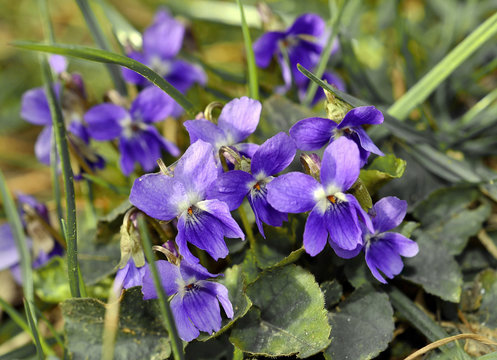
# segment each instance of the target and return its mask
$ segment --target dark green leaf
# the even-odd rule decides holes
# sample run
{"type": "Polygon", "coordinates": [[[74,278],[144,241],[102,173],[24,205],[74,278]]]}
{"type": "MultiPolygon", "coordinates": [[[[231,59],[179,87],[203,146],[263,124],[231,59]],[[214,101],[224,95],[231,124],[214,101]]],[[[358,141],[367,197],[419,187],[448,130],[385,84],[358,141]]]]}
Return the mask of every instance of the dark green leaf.
{"type": "Polygon", "coordinates": [[[393,311],[387,295],[383,293],[377,292],[370,286],[364,286],[355,291],[340,307],[341,311],[329,313],[330,321],[332,328],[331,336],[332,340],[331,344],[325,351],[325,359],[347,359],[362,360],[371,359],[387,348],[388,344],[392,340],[394,330],[393,311]]]}
{"type": "Polygon", "coordinates": [[[419,252],[415,257],[403,259],[405,267],[402,273],[402,277],[420,285],[429,293],[438,296],[446,301],[459,302],[461,293],[462,279],[462,275],[459,266],[452,255],[442,246],[433,241],[428,235],[420,230],[415,230],[413,235],[419,246],[419,252]]]}
{"type": "Polygon", "coordinates": [[[330,280],[332,281],[327,281],[323,282],[320,286],[322,292],[323,292],[325,300],[325,306],[328,310],[332,309],[334,305],[338,304],[342,296],[343,292],[342,285],[335,280],[330,280]]]}
{"type": "Polygon", "coordinates": [[[312,275],[300,267],[292,265],[264,272],[259,279],[248,287],[247,292],[254,305],[247,315],[236,323],[231,333],[230,340],[235,346],[245,352],[256,354],[274,356],[286,356],[295,354],[302,359],[317,353],[325,348],[329,343],[330,328],[324,306],[324,297],[312,275]]]}
{"type": "Polygon", "coordinates": [[[285,98],[279,95],[273,95],[263,103],[263,106],[261,120],[258,127],[257,134],[260,134],[261,138],[267,138],[281,131],[287,131],[298,121],[310,117],[315,116],[312,111],[285,98]]]}
{"type": "Polygon", "coordinates": [[[455,255],[460,254],[466,245],[469,238],[477,233],[480,229],[483,222],[487,219],[491,212],[491,208],[487,201],[481,198],[478,190],[468,187],[455,187],[441,189],[434,192],[426,199],[417,205],[413,213],[421,222],[421,228],[426,237],[430,238],[436,245],[444,247],[450,254],[455,255]]]}
{"type": "MultiPolygon", "coordinates": [[[[143,301],[140,288],[130,288],[123,296],[121,301],[119,319],[119,327],[116,339],[114,355],[114,359],[142,359],[149,358],[166,359],[171,353],[170,344],[159,315],[159,311],[157,301],[143,301]]],[[[62,305],[65,327],[67,348],[73,360],[84,359],[90,360],[94,359],[99,360],[101,356],[103,327],[106,305],[97,300],[88,298],[66,300],[62,305]]]]}
{"type": "Polygon", "coordinates": [[[120,258],[120,251],[119,240],[120,236],[119,231],[113,233],[106,227],[105,230],[90,230],[81,235],[81,240],[79,244],[79,260],[81,272],[85,282],[89,285],[94,284],[116,271],[120,258]]]}

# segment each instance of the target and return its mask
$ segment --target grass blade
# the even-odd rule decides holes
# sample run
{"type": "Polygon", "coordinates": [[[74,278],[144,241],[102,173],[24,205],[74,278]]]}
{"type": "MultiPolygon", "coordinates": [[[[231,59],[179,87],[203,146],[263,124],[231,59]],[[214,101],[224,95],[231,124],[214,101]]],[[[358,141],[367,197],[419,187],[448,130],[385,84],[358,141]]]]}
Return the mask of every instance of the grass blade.
{"type": "Polygon", "coordinates": [[[448,54],[431,70],[390,107],[387,112],[401,121],[405,120],[411,111],[422,102],[451,74],[468,58],[486,42],[497,34],[497,13],[495,13],[483,23],[459,44],[448,54]]]}
{"type": "Polygon", "coordinates": [[[249,29],[246,20],[243,7],[242,0],[237,0],[240,11],[242,32],[243,34],[244,43],[247,61],[248,74],[249,86],[249,94],[250,98],[257,100],[259,99],[259,91],[257,75],[257,68],[255,62],[255,56],[253,51],[252,42],[249,29]]]}
{"type": "MultiPolygon", "coordinates": [[[[484,180],[473,172],[467,163],[457,161],[452,159],[429,144],[430,140],[425,135],[425,133],[420,133],[406,124],[402,123],[394,117],[386,113],[384,125],[396,136],[406,141],[410,146],[409,151],[414,152],[417,158],[421,160],[421,163],[436,175],[449,181],[456,182],[459,180],[471,182],[481,182],[484,180]]],[[[298,63],[298,69],[306,76],[324,89],[331,92],[336,98],[353,106],[362,106],[369,105],[364,102],[334,88],[317,77],[298,63]]]]}
{"type": "Polygon", "coordinates": [[[37,352],[37,358],[41,360],[45,360],[45,355],[42,348],[40,340],[40,335],[36,324],[36,320],[33,315],[33,312],[31,308],[31,303],[25,299],[24,302],[25,311],[29,326],[31,330],[31,334],[34,340],[37,352]]]}
{"type": "MultiPolygon", "coordinates": [[[[79,7],[82,13],[87,24],[91,34],[97,46],[106,51],[111,51],[111,47],[104,34],[87,0],[75,0],[79,7]]],[[[107,64],[107,68],[116,89],[121,95],[126,96],[127,94],[127,89],[119,67],[111,64],[107,64]]]]}
{"type": "Polygon", "coordinates": [[[142,48],[142,37],[141,33],[132,26],[114,7],[106,1],[102,0],[96,0],[100,6],[103,10],[107,18],[112,26],[113,31],[120,44],[124,46],[130,43],[136,48],[142,48]]]}
{"type": "Polygon", "coordinates": [[[53,127],[55,132],[55,139],[60,160],[64,185],[66,201],[66,231],[64,232],[67,245],[67,258],[69,282],[71,293],[73,297],[81,297],[79,273],[78,271],[77,242],[77,235],[76,212],[75,196],[73,178],[73,173],[71,168],[66,133],[65,125],[61,109],[55,94],[52,84],[52,74],[46,56],[41,56],[42,73],[44,80],[44,86],[52,118],[53,127]]]}
{"type": "Polygon", "coordinates": [[[0,169],[0,192],[7,218],[12,230],[16,244],[17,250],[20,255],[20,262],[22,279],[23,285],[24,297],[30,301],[34,300],[33,280],[31,260],[31,256],[27,244],[26,238],[21,220],[19,214],[12,197],[8,190],[4,176],[0,169]]]}
{"type": "Polygon", "coordinates": [[[183,360],[184,356],[182,342],[178,334],[171,309],[168,300],[164,291],[156,265],[152,249],[152,245],[149,234],[146,222],[145,217],[142,215],[138,217],[138,224],[144,252],[151,272],[158,297],[160,310],[166,330],[171,338],[171,346],[175,360],[183,360]]]}
{"type": "MultiPolygon", "coordinates": [[[[449,337],[446,331],[436,323],[424,312],[419,308],[406,296],[399,290],[393,286],[389,288],[388,293],[392,304],[398,313],[410,323],[419,331],[431,342],[432,342],[449,337]]],[[[459,346],[451,347],[444,346],[439,349],[451,355],[453,359],[468,359],[470,358],[459,346]]]]}
{"type": "Polygon", "coordinates": [[[202,110],[196,108],[180,91],[175,88],[158,74],[146,66],[132,59],[122,55],[99,49],[89,47],[59,44],[49,45],[31,42],[21,41],[17,41],[12,44],[19,48],[30,50],[52,53],[80,58],[97,62],[115,64],[126,67],[140,74],[159,87],[174,99],[185,111],[194,116],[202,110]]]}

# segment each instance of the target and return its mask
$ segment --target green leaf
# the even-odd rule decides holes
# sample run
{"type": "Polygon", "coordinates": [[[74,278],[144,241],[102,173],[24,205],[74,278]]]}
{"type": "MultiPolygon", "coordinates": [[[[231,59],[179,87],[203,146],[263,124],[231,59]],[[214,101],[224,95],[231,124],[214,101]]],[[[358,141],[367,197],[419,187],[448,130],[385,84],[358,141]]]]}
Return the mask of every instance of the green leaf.
{"type": "Polygon", "coordinates": [[[479,191],[470,187],[459,187],[445,188],[441,189],[434,192],[426,199],[419,203],[413,211],[413,215],[417,217],[421,223],[421,228],[426,237],[430,238],[437,246],[443,246],[451,255],[459,255],[465,247],[470,237],[476,235],[483,223],[489,216],[491,212],[490,204],[481,197],[479,191]]]}
{"type": "Polygon", "coordinates": [[[281,131],[287,131],[299,120],[310,117],[315,116],[311,110],[295,103],[286,98],[279,95],[274,95],[264,101],[263,106],[261,120],[258,127],[257,133],[260,137],[265,139],[281,131]]]}
{"type": "Polygon", "coordinates": [[[297,228],[299,225],[298,217],[294,216],[290,216],[288,224],[284,227],[266,227],[265,231],[266,239],[265,239],[260,236],[255,243],[253,249],[257,265],[262,269],[266,269],[285,265],[297,261],[305,251],[302,247],[298,249],[294,250],[297,240],[297,228]]]}
{"type": "Polygon", "coordinates": [[[365,286],[356,290],[340,307],[341,311],[329,313],[330,322],[332,327],[331,335],[332,339],[331,345],[326,349],[324,354],[326,359],[351,359],[364,360],[373,358],[386,349],[393,336],[394,327],[393,314],[393,310],[390,304],[388,296],[384,293],[376,292],[371,286],[365,286]]]}
{"type": "Polygon", "coordinates": [[[438,296],[444,300],[456,303],[460,301],[462,282],[462,275],[458,264],[454,258],[447,249],[433,241],[430,236],[420,230],[416,230],[413,234],[419,247],[419,252],[415,257],[403,259],[405,267],[402,273],[402,277],[408,280],[420,285],[429,293],[438,296]]]}
{"type": "Polygon", "coordinates": [[[196,109],[194,105],[180,92],[158,74],[146,66],[132,59],[122,55],[90,47],[61,44],[48,45],[24,41],[18,41],[13,43],[14,46],[24,49],[51,53],[75,57],[97,62],[121,65],[130,69],[140,74],[160,88],[169,95],[187,112],[191,115],[196,115],[200,110],[196,109]]]}
{"type": "Polygon", "coordinates": [[[325,301],[325,306],[329,311],[339,302],[341,298],[343,293],[343,289],[341,284],[335,280],[326,281],[319,285],[323,293],[325,301]]]}
{"type": "MultiPolygon", "coordinates": [[[[169,341],[161,320],[157,301],[143,301],[141,289],[137,287],[127,290],[124,294],[121,301],[119,319],[119,327],[116,338],[114,355],[114,359],[140,359],[151,358],[164,359],[169,357],[171,353],[169,341]]],[[[64,319],[67,348],[72,359],[100,360],[101,356],[103,327],[105,314],[105,304],[95,299],[87,298],[66,300],[62,305],[62,310],[64,319]]]]}
{"type": "Polygon", "coordinates": [[[470,319],[490,329],[497,329],[497,313],[495,310],[497,307],[497,272],[493,269],[487,269],[478,275],[475,281],[478,285],[479,293],[476,295],[481,296],[481,302],[477,311],[468,315],[470,319]]]}
{"type": "Polygon", "coordinates": [[[35,292],[38,297],[45,302],[50,303],[59,303],[71,297],[71,293],[67,281],[67,266],[64,260],[60,257],[53,257],[50,261],[43,266],[35,270],[33,274],[34,276],[35,292]]]}
{"type": "Polygon", "coordinates": [[[234,326],[229,340],[238,348],[244,352],[258,355],[275,356],[287,356],[295,354],[300,358],[304,358],[322,351],[330,342],[329,335],[331,330],[324,307],[324,298],[313,276],[301,267],[292,265],[264,272],[259,279],[248,287],[247,292],[254,305],[244,318],[240,319],[234,326]]]}
{"type": "Polygon", "coordinates": [[[392,154],[388,154],[384,156],[374,159],[367,169],[361,170],[360,175],[361,180],[371,194],[375,193],[387,183],[393,179],[402,177],[403,174],[406,168],[406,162],[402,159],[396,157],[392,154]]]}
{"type": "Polygon", "coordinates": [[[228,290],[229,298],[233,306],[234,314],[233,319],[223,318],[221,328],[218,332],[210,336],[205,336],[203,332],[197,340],[204,341],[220,335],[230,328],[236,321],[247,313],[252,305],[251,301],[246,294],[245,289],[245,283],[243,269],[241,265],[236,265],[225,270],[224,277],[219,279],[218,282],[226,286],[228,290]]]}
{"type": "Polygon", "coordinates": [[[100,227],[99,230],[90,230],[84,233],[80,236],[79,257],[79,263],[82,275],[85,281],[89,285],[97,284],[96,283],[116,271],[120,258],[119,236],[120,237],[119,231],[113,233],[106,227],[104,231],[100,227]]]}

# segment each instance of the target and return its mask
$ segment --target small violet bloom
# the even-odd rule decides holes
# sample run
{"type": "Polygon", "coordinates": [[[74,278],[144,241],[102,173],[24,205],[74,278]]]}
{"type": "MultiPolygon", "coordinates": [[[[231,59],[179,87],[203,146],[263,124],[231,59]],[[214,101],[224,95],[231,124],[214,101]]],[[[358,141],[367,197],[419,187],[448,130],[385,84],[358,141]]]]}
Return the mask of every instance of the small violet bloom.
{"type": "Polygon", "coordinates": [[[380,156],[384,155],[378,147],[373,142],[366,132],[361,126],[366,124],[377,125],[382,123],[384,119],[382,113],[373,106],[364,106],[351,109],[339,124],[329,119],[316,117],[303,119],[297,122],[289,131],[290,135],[295,142],[298,149],[305,151],[313,151],[319,149],[343,135],[356,143],[360,151],[361,167],[365,164],[371,152],[380,156]]]}
{"type": "Polygon", "coordinates": [[[363,233],[364,249],[366,262],[374,277],[382,283],[387,283],[379,271],[381,271],[386,277],[390,279],[399,274],[403,268],[403,263],[400,256],[409,257],[413,257],[418,253],[419,249],[417,243],[398,233],[388,231],[400,225],[405,216],[407,208],[407,202],[394,197],[385,197],[378,201],[369,212],[372,220],[373,230],[363,229],[363,233]]]}
{"type": "Polygon", "coordinates": [[[188,250],[187,241],[205,251],[216,260],[227,256],[229,252],[223,237],[244,239],[244,234],[231,215],[227,204],[217,199],[207,199],[207,190],[218,176],[219,172],[216,166],[211,145],[199,139],[189,147],[177,163],[171,176],[160,173],[145,175],[135,180],[130,196],[130,202],[139,209],[154,218],[168,221],[178,217],[176,242],[180,254],[189,262],[198,262],[197,258],[188,250]]]}
{"type": "MultiPolygon", "coordinates": [[[[83,120],[84,107],[86,93],[81,78],[78,74],[71,74],[61,100],[63,117],[68,131],[68,140],[74,149],[92,170],[101,169],[105,166],[104,159],[93,151],[89,146],[89,138],[87,130],[83,120]]],[[[47,96],[43,87],[39,87],[27,91],[23,94],[21,102],[21,117],[32,124],[44,126],[35,144],[35,154],[39,161],[46,165],[50,165],[51,154],[54,138],[52,123],[52,118],[48,102],[47,96]]],[[[57,83],[53,86],[56,96],[60,96],[61,90],[61,85],[57,83]]],[[[58,67],[60,71],[62,67],[61,60],[56,58],[51,65],[58,67]]],[[[81,179],[82,168],[79,172],[75,172],[75,180],[81,179]]]]}
{"type": "MultiPolygon", "coordinates": [[[[207,279],[219,276],[212,274],[199,264],[189,263],[184,259],[178,267],[164,260],[160,260],[156,263],[161,279],[163,288],[168,296],[174,296],[170,303],[171,308],[179,335],[185,341],[190,341],[198,337],[201,330],[210,333],[219,331],[221,326],[220,302],[228,318],[233,318],[233,308],[228,296],[228,290],[224,285],[207,279]]],[[[143,280],[142,292],[145,300],[158,298],[150,270],[147,268],[143,280]]]]}
{"type": "MultiPolygon", "coordinates": [[[[195,82],[205,86],[207,79],[203,70],[197,66],[176,58],[182,46],[185,32],[185,25],[173,18],[170,13],[164,10],[159,10],[155,16],[153,24],[144,31],[143,38],[143,48],[141,52],[135,51],[128,52],[127,56],[150,67],[181,92],[186,92],[195,82]]],[[[141,86],[149,86],[149,81],[137,73],[124,67],[122,70],[125,80],[131,83],[141,86]]],[[[181,107],[174,102],[175,106],[173,116],[179,116],[182,112],[181,107]]]]}
{"type": "Polygon", "coordinates": [[[143,286],[143,277],[148,266],[147,264],[141,267],[136,267],[136,266],[132,258],[130,258],[124,267],[118,270],[115,277],[113,285],[113,291],[118,295],[121,289],[126,289],[137,286],[143,286]]]}
{"type": "Polygon", "coordinates": [[[289,136],[282,132],[280,132],[262,144],[254,154],[251,161],[250,169],[250,173],[240,170],[234,170],[221,174],[213,184],[208,192],[210,198],[216,198],[227,203],[231,211],[237,209],[241,204],[246,196],[254,212],[257,225],[260,232],[264,237],[262,222],[274,226],[281,226],[283,221],[287,221],[287,215],[273,208],[267,201],[267,184],[273,180],[273,175],[285,169],[292,161],[296,153],[296,149],[295,145],[289,136]]]}
{"type": "MultiPolygon", "coordinates": [[[[268,67],[274,55],[277,55],[277,60],[280,65],[285,86],[282,90],[287,92],[292,84],[292,77],[297,87],[299,96],[303,100],[310,80],[302,74],[297,68],[297,64],[300,64],[307,69],[312,70],[318,63],[329,34],[326,30],[326,25],[323,19],[319,16],[315,14],[303,14],[285,31],[274,31],[268,32],[261,36],[253,45],[255,60],[258,67],[263,68],[268,67]],[[280,47],[286,49],[289,65],[282,53],[280,47]]],[[[338,75],[331,73],[325,73],[323,77],[330,83],[341,90],[345,90],[344,84],[338,75]]],[[[314,99],[314,103],[325,96],[322,92],[318,91],[314,99]]],[[[338,45],[333,47],[332,52],[338,50],[338,45]]]]}
{"type": "Polygon", "coordinates": [[[216,154],[221,146],[234,146],[241,154],[251,158],[258,147],[256,144],[241,144],[246,138],[254,132],[258,125],[262,107],[260,102],[247,97],[243,97],[228,102],[223,108],[217,122],[217,125],[205,119],[191,120],[185,121],[184,124],[190,136],[190,142],[193,143],[199,139],[211,144],[216,154]]]}
{"type": "MultiPolygon", "coordinates": [[[[38,220],[32,218],[29,212],[36,212],[37,216],[48,223],[48,211],[46,206],[36,201],[33,197],[27,195],[17,194],[18,200],[20,207],[20,212],[24,228],[28,235],[26,238],[28,247],[32,253],[32,264],[33,268],[38,268],[44,265],[54,256],[59,256],[63,254],[63,250],[62,246],[47,234],[45,233],[38,220]]],[[[11,227],[9,223],[0,225],[0,271],[9,268],[12,274],[17,283],[22,284],[22,279],[20,263],[20,257],[11,227]]]]}
{"type": "Polygon", "coordinates": [[[304,246],[308,254],[314,256],[322,251],[329,236],[329,242],[331,246],[339,256],[345,255],[350,251],[362,248],[363,242],[361,236],[362,232],[358,218],[360,217],[367,227],[372,231],[371,221],[354,196],[345,193],[355,182],[359,176],[360,166],[359,151],[356,144],[345,137],[341,137],[329,145],[324,152],[320,173],[321,184],[312,176],[298,172],[291,172],[278,177],[267,185],[267,198],[270,205],[281,212],[300,213],[310,211],[305,227],[303,238],[304,246]]]}
{"type": "Polygon", "coordinates": [[[180,152],[176,146],[162,137],[152,123],[162,120],[171,115],[174,105],[172,98],[157,87],[147,87],[135,99],[128,110],[118,105],[107,103],[94,106],[84,116],[90,136],[96,140],[103,141],[119,138],[119,148],[121,155],[120,163],[122,171],[126,176],[134,170],[134,166],[137,161],[145,171],[151,171],[157,167],[156,161],[161,157],[161,150],[165,150],[174,156],[178,156],[180,152]]]}

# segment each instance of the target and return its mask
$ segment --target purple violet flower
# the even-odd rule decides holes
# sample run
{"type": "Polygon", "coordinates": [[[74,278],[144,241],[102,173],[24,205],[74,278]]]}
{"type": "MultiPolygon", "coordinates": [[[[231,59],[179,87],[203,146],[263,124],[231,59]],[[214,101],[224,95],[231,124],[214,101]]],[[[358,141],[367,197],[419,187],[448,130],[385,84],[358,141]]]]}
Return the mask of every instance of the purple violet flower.
{"type": "MultiPolygon", "coordinates": [[[[64,89],[64,94],[62,100],[62,110],[68,133],[68,140],[81,157],[92,170],[101,169],[105,166],[105,162],[103,158],[97,154],[88,146],[89,142],[89,137],[86,127],[83,122],[83,105],[85,93],[84,86],[79,75],[71,74],[71,80],[75,88],[64,89]]],[[[21,117],[32,124],[44,126],[35,143],[35,154],[39,161],[46,165],[50,165],[51,154],[54,138],[52,123],[52,119],[47,97],[43,87],[38,87],[27,91],[23,94],[21,104],[21,117]]],[[[57,96],[61,93],[61,85],[57,82],[53,87],[57,96]]],[[[81,179],[82,168],[79,174],[75,172],[75,180],[81,179]]]]}
{"type": "MultiPolygon", "coordinates": [[[[282,93],[287,91],[292,87],[292,78],[296,85],[299,97],[302,101],[305,96],[310,80],[298,70],[297,64],[300,64],[306,68],[312,70],[318,63],[328,37],[330,35],[326,28],[324,20],[318,14],[303,14],[285,31],[274,31],[268,32],[263,35],[255,42],[253,46],[256,63],[259,68],[267,68],[275,54],[282,72],[282,75],[285,85],[276,91],[282,93]],[[281,51],[281,47],[285,48],[288,56],[288,63],[281,51]]],[[[327,71],[322,77],[332,84],[340,90],[345,90],[345,85],[342,79],[337,75],[327,71]]],[[[324,97],[323,92],[317,91],[312,104],[316,103],[324,97]]],[[[336,42],[331,51],[334,52],[338,49],[338,42],[336,42]]]]}
{"type": "Polygon", "coordinates": [[[275,54],[282,70],[283,78],[287,87],[291,86],[292,80],[292,76],[297,85],[306,82],[306,77],[298,71],[297,66],[298,62],[307,69],[312,69],[319,61],[320,55],[323,49],[322,41],[319,38],[326,35],[326,26],[324,21],[318,14],[303,14],[285,31],[271,31],[264,34],[255,42],[253,46],[256,63],[258,67],[265,68],[269,65],[275,54]],[[279,48],[280,44],[286,49],[291,67],[289,68],[279,48]]]}
{"type": "Polygon", "coordinates": [[[255,144],[239,144],[255,131],[259,122],[262,107],[259,101],[251,99],[247,97],[242,97],[228,102],[223,108],[217,122],[217,125],[205,119],[191,120],[185,121],[184,124],[190,136],[190,142],[193,143],[199,139],[211,144],[216,154],[221,146],[233,146],[244,155],[251,158],[259,146],[255,144]]]}
{"type": "Polygon", "coordinates": [[[363,233],[364,249],[366,262],[372,273],[375,278],[382,283],[387,283],[379,271],[381,271],[387,278],[391,279],[402,271],[403,267],[401,256],[408,257],[414,257],[419,251],[418,244],[399,233],[391,232],[386,232],[400,225],[405,216],[407,208],[407,202],[394,197],[385,197],[378,201],[369,212],[371,216],[373,231],[367,229],[363,229],[363,233]]]}
{"type": "Polygon", "coordinates": [[[267,201],[267,184],[273,180],[273,175],[285,169],[292,161],[296,153],[296,149],[295,145],[290,137],[284,133],[280,132],[262,144],[254,154],[252,158],[250,167],[251,173],[240,170],[234,170],[221,174],[213,184],[208,192],[210,198],[216,198],[227,203],[231,211],[237,209],[241,204],[246,196],[254,212],[257,225],[262,236],[265,237],[262,222],[272,226],[281,226],[283,221],[287,221],[287,214],[274,209],[267,201]]]}
{"type": "MultiPolygon", "coordinates": [[[[24,228],[28,235],[26,239],[28,247],[33,254],[32,264],[33,268],[39,268],[48,262],[52,257],[62,255],[64,251],[61,245],[48,235],[43,233],[44,229],[40,229],[35,220],[30,218],[27,212],[32,211],[36,212],[38,216],[48,223],[48,211],[45,205],[40,203],[32,197],[28,195],[18,194],[17,196],[20,207],[20,212],[24,228]],[[31,234],[33,238],[29,237],[31,234]]],[[[9,268],[13,276],[17,283],[22,284],[22,280],[20,264],[20,257],[11,227],[9,223],[0,225],[0,271],[9,268]]]]}
{"type": "Polygon", "coordinates": [[[267,198],[270,205],[281,212],[300,213],[310,211],[305,227],[303,239],[305,249],[311,256],[315,256],[323,250],[329,235],[329,243],[338,255],[362,247],[363,243],[361,235],[362,233],[358,218],[361,218],[368,228],[372,230],[371,220],[353,195],[344,193],[354,184],[359,175],[360,167],[359,150],[354,142],[345,137],[341,137],[329,145],[324,152],[320,176],[321,184],[312,176],[298,172],[291,172],[278,177],[267,185],[267,198]]]}
{"type": "Polygon", "coordinates": [[[132,204],[153,218],[168,221],[178,217],[176,242],[180,253],[187,261],[197,263],[198,259],[191,253],[187,245],[187,241],[205,251],[216,260],[227,256],[229,252],[223,237],[244,239],[245,237],[239,226],[232,217],[227,204],[217,199],[207,199],[206,192],[217,177],[219,172],[216,166],[211,145],[199,139],[189,147],[177,163],[171,176],[160,173],[143,175],[134,182],[129,199],[132,204]]]}
{"type": "Polygon", "coordinates": [[[130,258],[124,267],[118,270],[115,277],[113,284],[113,291],[118,295],[121,289],[126,289],[137,286],[143,286],[143,277],[148,266],[145,262],[145,266],[140,267],[136,267],[136,266],[132,258],[130,258]]]}
{"type": "MultiPolygon", "coordinates": [[[[132,51],[126,55],[131,58],[140,62],[148,66],[169,82],[181,92],[186,92],[194,83],[198,83],[204,86],[207,81],[206,75],[202,69],[198,66],[176,58],[182,46],[185,30],[185,25],[173,18],[170,13],[165,10],[159,10],[155,16],[153,24],[146,29],[143,35],[143,47],[142,52],[132,51]]],[[[139,74],[127,68],[122,69],[125,80],[131,83],[141,86],[147,86],[151,83],[139,74]]],[[[182,108],[174,102],[175,106],[172,116],[179,116],[182,112],[182,108]]]]}
{"type": "Polygon", "coordinates": [[[343,135],[356,143],[360,151],[361,167],[367,162],[370,152],[383,156],[383,152],[376,146],[361,125],[368,124],[374,125],[381,124],[384,119],[382,113],[373,106],[364,106],[351,109],[339,124],[329,119],[316,117],[303,119],[297,122],[289,131],[290,135],[295,142],[298,149],[305,151],[313,151],[321,148],[330,142],[335,141],[343,135]]]}
{"type": "MultiPolygon", "coordinates": [[[[209,272],[199,264],[191,263],[183,260],[178,267],[164,260],[158,260],[156,264],[162,281],[162,285],[167,295],[174,296],[170,303],[171,308],[179,335],[185,341],[191,341],[199,336],[201,330],[210,334],[219,331],[221,326],[220,302],[228,318],[233,318],[233,307],[229,299],[227,288],[222,284],[206,280],[218,276],[209,272]]],[[[142,292],[145,300],[158,298],[150,270],[147,268],[143,280],[142,292]]]]}
{"type": "Polygon", "coordinates": [[[53,54],[54,55],[50,55],[48,59],[50,66],[52,69],[56,74],[60,74],[66,71],[68,65],[65,57],[61,55],[53,54]]]}
{"type": "Polygon", "coordinates": [[[119,148],[121,155],[120,163],[123,174],[128,175],[133,172],[135,163],[139,163],[145,171],[153,171],[157,166],[156,162],[161,156],[161,149],[165,150],[174,156],[178,156],[180,152],[177,146],[162,137],[152,123],[163,120],[172,113],[174,106],[174,100],[160,89],[155,87],[147,87],[134,100],[129,111],[118,105],[107,103],[94,106],[84,116],[90,136],[96,140],[103,141],[119,138],[119,148]]]}

